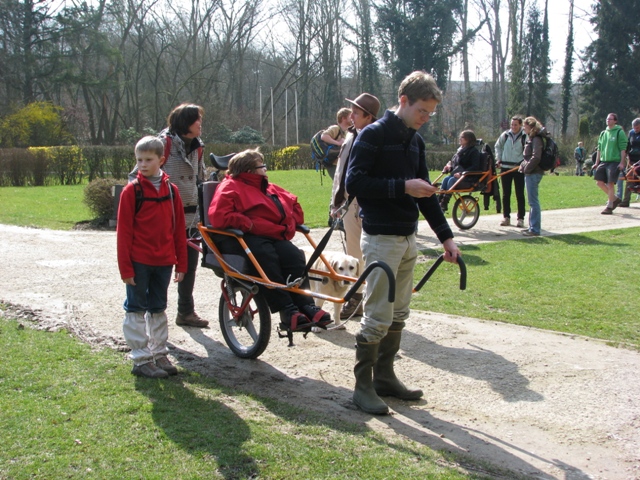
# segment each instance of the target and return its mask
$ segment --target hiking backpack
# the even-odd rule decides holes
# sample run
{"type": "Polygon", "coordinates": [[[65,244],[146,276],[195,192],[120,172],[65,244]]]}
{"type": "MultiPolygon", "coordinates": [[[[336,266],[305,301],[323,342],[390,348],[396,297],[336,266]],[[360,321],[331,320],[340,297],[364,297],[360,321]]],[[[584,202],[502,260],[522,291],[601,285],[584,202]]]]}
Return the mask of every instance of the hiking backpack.
{"type": "Polygon", "coordinates": [[[176,192],[173,190],[176,188],[167,178],[166,182],[169,187],[169,194],[161,197],[144,197],[142,186],[139,182],[138,177],[131,182],[133,184],[135,195],[135,214],[137,215],[141,208],[144,201],[151,201],[159,203],[165,201],[169,200],[173,201],[173,199],[176,195],[176,192]]]}
{"type": "Polygon", "coordinates": [[[550,137],[542,138],[543,144],[543,148],[540,161],[539,166],[543,171],[547,171],[552,169],[556,167],[560,163],[559,152],[556,142],[550,137]]]}
{"type": "Polygon", "coordinates": [[[313,160],[317,171],[321,168],[324,169],[334,164],[338,157],[340,147],[334,145],[330,145],[323,141],[321,138],[325,130],[319,130],[312,138],[310,142],[311,154],[313,160]]]}

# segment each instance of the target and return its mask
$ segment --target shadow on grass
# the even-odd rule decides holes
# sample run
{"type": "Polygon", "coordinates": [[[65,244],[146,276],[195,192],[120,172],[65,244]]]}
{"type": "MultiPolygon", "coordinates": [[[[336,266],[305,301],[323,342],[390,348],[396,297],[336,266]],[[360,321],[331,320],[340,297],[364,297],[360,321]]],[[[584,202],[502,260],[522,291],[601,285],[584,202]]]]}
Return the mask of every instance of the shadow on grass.
{"type": "Polygon", "coordinates": [[[205,461],[215,460],[218,466],[217,471],[226,479],[252,478],[260,473],[254,459],[243,453],[243,445],[251,436],[250,429],[244,420],[220,401],[205,395],[196,395],[194,391],[212,389],[211,381],[194,375],[181,375],[160,382],[138,377],[135,384],[136,390],[148,397],[152,403],[152,417],[157,426],[161,428],[168,437],[186,452],[205,461]]]}

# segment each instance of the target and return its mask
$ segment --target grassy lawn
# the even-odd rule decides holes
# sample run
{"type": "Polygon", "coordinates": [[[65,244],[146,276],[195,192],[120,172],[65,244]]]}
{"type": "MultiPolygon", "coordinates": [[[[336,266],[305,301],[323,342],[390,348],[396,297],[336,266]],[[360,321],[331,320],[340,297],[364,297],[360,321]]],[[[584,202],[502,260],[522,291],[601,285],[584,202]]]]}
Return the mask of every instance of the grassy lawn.
{"type": "MultiPolygon", "coordinates": [[[[461,247],[468,272],[467,290],[460,292],[458,268],[449,264],[442,264],[429,282],[414,296],[412,308],[523,325],[603,339],[615,344],[624,344],[632,348],[640,349],[640,318],[635,313],[637,287],[629,273],[630,266],[640,264],[640,227],[634,228],[508,241],[461,247]]],[[[416,268],[415,283],[420,280],[439,252],[425,251],[426,260],[416,268]]]]}
{"type": "MultiPolygon", "coordinates": [[[[0,188],[0,223],[16,225],[65,230],[69,230],[78,222],[92,220],[92,214],[82,201],[85,184],[72,186],[28,187],[8,187],[0,188]]],[[[328,211],[332,185],[331,180],[328,176],[321,177],[320,173],[310,170],[295,170],[293,171],[269,171],[269,177],[271,181],[296,194],[305,212],[305,223],[313,228],[327,227],[328,211]]],[[[602,205],[605,200],[604,195],[595,185],[594,181],[587,177],[576,177],[568,175],[546,176],[540,184],[540,197],[543,210],[602,205]]],[[[432,172],[432,178],[437,177],[437,172],[432,172]]],[[[512,201],[515,206],[515,197],[512,201]]]]}
{"type": "Polygon", "coordinates": [[[69,186],[19,187],[6,187],[0,188],[0,223],[5,224],[61,230],[70,230],[78,222],[92,220],[92,214],[83,202],[83,193],[85,184],[69,186]]]}
{"type": "MultiPolygon", "coordinates": [[[[39,478],[104,479],[144,478],[297,479],[359,478],[366,479],[410,478],[455,480],[488,478],[455,469],[457,459],[473,467],[468,460],[432,450],[414,442],[385,438],[361,424],[350,423],[293,408],[282,402],[249,396],[217,385],[213,380],[188,371],[164,381],[135,378],[129,374],[130,364],[121,353],[110,350],[95,351],[63,332],[53,333],[18,327],[18,322],[0,318],[0,348],[4,355],[0,367],[0,426],[3,447],[0,453],[0,478],[23,479],[39,478]]],[[[485,466],[475,462],[478,470],[490,473],[485,466]]]]}

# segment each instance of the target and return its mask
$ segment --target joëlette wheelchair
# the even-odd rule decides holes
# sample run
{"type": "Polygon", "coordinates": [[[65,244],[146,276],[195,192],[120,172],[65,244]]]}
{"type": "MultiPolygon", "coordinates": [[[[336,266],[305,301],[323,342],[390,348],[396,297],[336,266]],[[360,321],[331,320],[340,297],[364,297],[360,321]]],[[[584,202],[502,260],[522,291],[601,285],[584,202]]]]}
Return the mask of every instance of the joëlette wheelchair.
{"type": "MultiPolygon", "coordinates": [[[[225,341],[234,354],[242,358],[254,359],[263,353],[269,343],[271,332],[271,314],[265,298],[260,292],[261,288],[276,288],[336,303],[347,303],[374,269],[381,268],[387,276],[389,283],[388,301],[393,303],[395,296],[395,277],[389,266],[383,262],[375,262],[369,265],[358,278],[340,275],[331,266],[322,253],[333,232],[332,226],[317,245],[310,235],[310,229],[304,225],[298,225],[297,232],[306,237],[307,241],[314,250],[308,261],[302,278],[288,280],[287,284],[273,282],[266,275],[243,239],[243,232],[235,229],[213,229],[208,218],[208,209],[219,182],[215,171],[209,182],[204,182],[199,190],[200,222],[197,227],[201,235],[201,239],[191,239],[188,244],[202,253],[202,266],[209,268],[221,279],[221,294],[219,302],[219,323],[225,341]],[[333,280],[343,280],[353,284],[342,299],[299,288],[305,277],[312,281],[326,282],[333,280]],[[228,254],[220,251],[215,241],[217,234],[236,238],[246,255],[228,254]],[[312,267],[319,257],[328,271],[320,271],[312,267]]],[[[293,333],[301,332],[305,339],[311,330],[312,325],[307,325],[294,331],[287,325],[281,324],[277,328],[278,337],[288,339],[289,346],[293,346],[293,333]]],[[[211,154],[210,159],[215,169],[225,170],[233,154],[222,157],[211,154]]],[[[413,291],[419,290],[444,260],[441,255],[413,291]]],[[[458,258],[461,275],[460,289],[466,288],[466,270],[463,260],[458,258]]]]}
{"type": "MultiPolygon", "coordinates": [[[[437,190],[436,195],[444,194],[451,195],[454,200],[452,212],[452,219],[455,225],[462,230],[470,229],[478,222],[480,211],[478,197],[482,194],[489,195],[497,184],[493,184],[500,177],[518,170],[517,166],[501,173],[497,173],[494,158],[490,148],[486,145],[483,150],[483,159],[480,171],[468,171],[462,172],[460,178],[447,190],[437,190]]],[[[441,180],[447,173],[443,172],[434,180],[433,186],[441,187],[441,180]]],[[[482,139],[477,141],[481,143],[482,139]]]]}

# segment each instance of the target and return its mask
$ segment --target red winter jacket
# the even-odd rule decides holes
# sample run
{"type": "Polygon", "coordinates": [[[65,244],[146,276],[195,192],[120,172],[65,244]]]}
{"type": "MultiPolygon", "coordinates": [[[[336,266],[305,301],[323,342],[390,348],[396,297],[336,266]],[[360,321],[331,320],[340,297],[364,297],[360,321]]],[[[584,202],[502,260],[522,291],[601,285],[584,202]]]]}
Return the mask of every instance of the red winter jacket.
{"type": "Polygon", "coordinates": [[[216,190],[208,212],[209,218],[212,226],[218,229],[235,228],[247,233],[277,239],[291,240],[295,234],[296,226],[304,223],[304,215],[302,209],[295,196],[277,185],[269,183],[267,176],[251,173],[242,173],[233,177],[226,177],[216,190]]]}
{"type": "MultiPolygon", "coordinates": [[[[119,269],[122,279],[134,277],[133,262],[154,266],[164,266],[177,265],[176,272],[187,273],[187,251],[183,205],[177,188],[173,188],[173,200],[157,201],[143,201],[140,210],[136,213],[135,185],[130,183],[124,187],[120,199],[117,220],[117,253],[119,269]]],[[[138,172],[137,180],[142,188],[143,198],[159,198],[169,195],[169,176],[164,172],[159,192],[145,176],[138,172]]]]}

